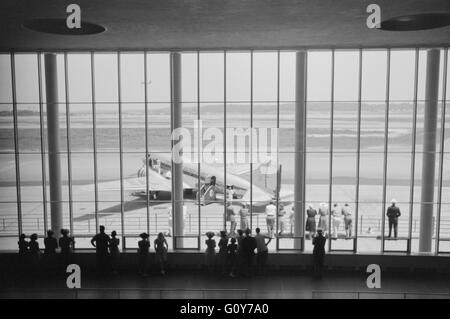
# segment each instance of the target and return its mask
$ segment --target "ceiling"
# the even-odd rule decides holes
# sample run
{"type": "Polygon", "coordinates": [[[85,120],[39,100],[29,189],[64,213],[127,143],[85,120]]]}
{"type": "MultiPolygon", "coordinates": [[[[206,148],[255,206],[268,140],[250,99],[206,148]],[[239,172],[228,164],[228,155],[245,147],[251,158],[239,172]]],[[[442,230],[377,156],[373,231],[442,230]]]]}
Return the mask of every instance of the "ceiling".
{"type": "Polygon", "coordinates": [[[0,0],[0,51],[103,50],[198,50],[235,49],[290,49],[313,48],[406,47],[421,47],[448,46],[450,41],[450,27],[419,31],[386,31],[367,28],[366,23],[368,4],[375,3],[381,7],[381,16],[383,20],[396,16],[432,12],[450,12],[450,0],[258,0],[0,0]],[[35,18],[67,18],[66,7],[73,2],[82,7],[81,20],[103,25],[108,31],[95,35],[59,35],[42,33],[26,29],[22,25],[25,20],[35,18]]]}

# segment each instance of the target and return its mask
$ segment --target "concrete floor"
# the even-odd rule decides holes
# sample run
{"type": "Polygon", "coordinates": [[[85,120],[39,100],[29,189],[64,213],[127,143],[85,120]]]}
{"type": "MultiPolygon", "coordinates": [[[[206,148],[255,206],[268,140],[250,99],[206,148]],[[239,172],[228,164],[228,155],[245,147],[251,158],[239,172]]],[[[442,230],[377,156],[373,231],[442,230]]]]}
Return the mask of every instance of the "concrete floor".
{"type": "MultiPolygon", "coordinates": [[[[309,272],[300,272],[296,273],[280,271],[250,278],[231,278],[227,276],[211,275],[198,271],[183,272],[179,271],[170,272],[164,277],[153,273],[149,277],[143,278],[133,273],[123,273],[115,276],[101,277],[91,273],[83,275],[81,281],[82,289],[78,291],[77,298],[140,298],[163,299],[179,298],[184,299],[220,298],[243,299],[328,298],[357,298],[356,292],[360,292],[359,298],[450,298],[450,275],[435,274],[401,273],[390,273],[382,274],[380,289],[369,289],[366,285],[367,274],[362,271],[354,272],[331,271],[326,272],[322,280],[313,280],[309,272]]],[[[0,291],[0,298],[75,298],[74,291],[66,288],[63,274],[34,280],[29,276],[18,276],[8,279],[8,283],[0,291]]]]}

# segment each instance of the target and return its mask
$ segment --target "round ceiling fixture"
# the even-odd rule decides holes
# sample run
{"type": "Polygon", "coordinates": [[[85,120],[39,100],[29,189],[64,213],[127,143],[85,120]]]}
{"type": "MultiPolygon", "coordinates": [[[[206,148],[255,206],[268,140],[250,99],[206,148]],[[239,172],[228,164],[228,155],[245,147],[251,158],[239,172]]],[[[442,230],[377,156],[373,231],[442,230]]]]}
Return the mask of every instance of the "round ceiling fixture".
{"type": "Polygon", "coordinates": [[[450,13],[423,13],[425,14],[408,15],[395,17],[381,22],[380,29],[390,31],[411,31],[424,30],[445,27],[450,25],[450,13]]]}
{"type": "Polygon", "coordinates": [[[100,25],[88,22],[82,21],[81,24],[81,28],[77,28],[69,29],[66,24],[66,19],[54,18],[37,18],[35,19],[26,20],[23,24],[24,27],[31,30],[45,33],[63,35],[89,35],[98,34],[106,31],[106,28],[100,25]]]}

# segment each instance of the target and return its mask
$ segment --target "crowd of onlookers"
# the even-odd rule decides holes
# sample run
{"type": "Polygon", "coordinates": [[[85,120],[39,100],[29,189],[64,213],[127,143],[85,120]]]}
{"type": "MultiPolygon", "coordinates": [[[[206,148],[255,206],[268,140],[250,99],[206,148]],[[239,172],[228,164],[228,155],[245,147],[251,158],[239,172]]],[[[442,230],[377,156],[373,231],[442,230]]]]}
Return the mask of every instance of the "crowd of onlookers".
{"type": "MultiPolygon", "coordinates": [[[[211,274],[215,269],[219,269],[221,273],[233,277],[237,275],[250,276],[253,270],[254,258],[256,254],[257,273],[263,274],[268,252],[267,246],[272,239],[260,233],[260,228],[255,229],[257,234],[253,237],[249,228],[244,231],[238,230],[236,236],[229,236],[225,231],[221,231],[218,243],[214,239],[215,233],[211,232],[206,233],[206,267],[211,274]],[[216,247],[219,248],[216,254],[216,247]]],[[[41,261],[45,261],[46,265],[59,262],[65,266],[74,262],[74,239],[69,234],[69,230],[62,228],[60,239],[56,239],[52,230],[48,231],[45,239],[43,253],[39,246],[37,234],[31,234],[28,241],[25,234],[20,235],[18,243],[20,257],[27,259],[23,261],[35,269],[39,268],[41,261]],[[56,251],[60,248],[59,255],[56,251]]],[[[96,264],[98,272],[117,274],[118,266],[120,240],[117,236],[116,231],[112,231],[110,235],[106,234],[104,226],[99,226],[99,232],[91,240],[91,244],[96,250],[96,264]]],[[[138,236],[142,239],[138,242],[137,259],[138,263],[137,267],[139,275],[148,276],[150,247],[149,234],[144,232],[138,236]]],[[[156,260],[161,274],[165,276],[166,270],[168,244],[163,233],[159,233],[153,244],[156,260]]]]}
{"type": "MultiPolygon", "coordinates": [[[[271,242],[272,237],[261,234],[260,228],[256,228],[256,233],[253,237],[251,230],[248,228],[244,230],[239,229],[236,233],[228,233],[220,230],[218,242],[213,238],[217,235],[213,232],[206,232],[206,238],[205,267],[209,273],[219,272],[230,277],[241,276],[249,277],[255,274],[261,275],[265,273],[265,268],[268,256],[268,250],[267,245],[271,242]]],[[[53,231],[49,230],[45,239],[43,254],[39,246],[37,234],[32,234],[27,241],[26,235],[22,234],[18,240],[19,253],[25,264],[35,271],[39,269],[43,262],[46,267],[62,264],[66,266],[74,262],[74,240],[67,229],[62,229],[60,239],[56,239],[53,231]],[[58,246],[61,251],[57,253],[58,246]]],[[[99,232],[91,240],[91,244],[96,250],[96,264],[99,274],[118,274],[119,247],[120,241],[116,232],[112,230],[111,235],[106,234],[104,226],[99,226],[99,232]]],[[[144,232],[139,235],[141,239],[138,243],[137,258],[137,265],[138,273],[142,276],[148,276],[150,247],[149,234],[144,232]]],[[[166,275],[166,269],[168,244],[163,233],[159,233],[153,243],[155,252],[155,258],[161,275],[166,275]]],[[[325,239],[320,229],[314,240],[314,254],[324,254],[325,239]]],[[[323,257],[320,261],[323,264],[323,257]]]]}

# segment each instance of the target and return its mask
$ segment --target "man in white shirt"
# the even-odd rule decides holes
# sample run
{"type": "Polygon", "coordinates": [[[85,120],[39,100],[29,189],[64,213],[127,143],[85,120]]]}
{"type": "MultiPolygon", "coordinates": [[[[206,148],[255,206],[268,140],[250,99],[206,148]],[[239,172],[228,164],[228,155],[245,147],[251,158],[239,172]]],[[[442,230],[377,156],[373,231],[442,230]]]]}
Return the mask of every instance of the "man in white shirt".
{"type": "Polygon", "coordinates": [[[267,261],[268,255],[268,250],[267,245],[271,242],[272,238],[260,234],[260,229],[256,227],[256,237],[255,235],[257,254],[257,272],[259,275],[263,275],[265,270],[265,266],[267,261]],[[266,239],[270,239],[267,241],[266,243],[266,239]]]}
{"type": "Polygon", "coordinates": [[[271,201],[269,205],[267,205],[265,210],[266,216],[266,222],[268,231],[268,235],[271,237],[273,237],[274,228],[276,215],[276,206],[275,206],[273,201],[271,201]]]}

